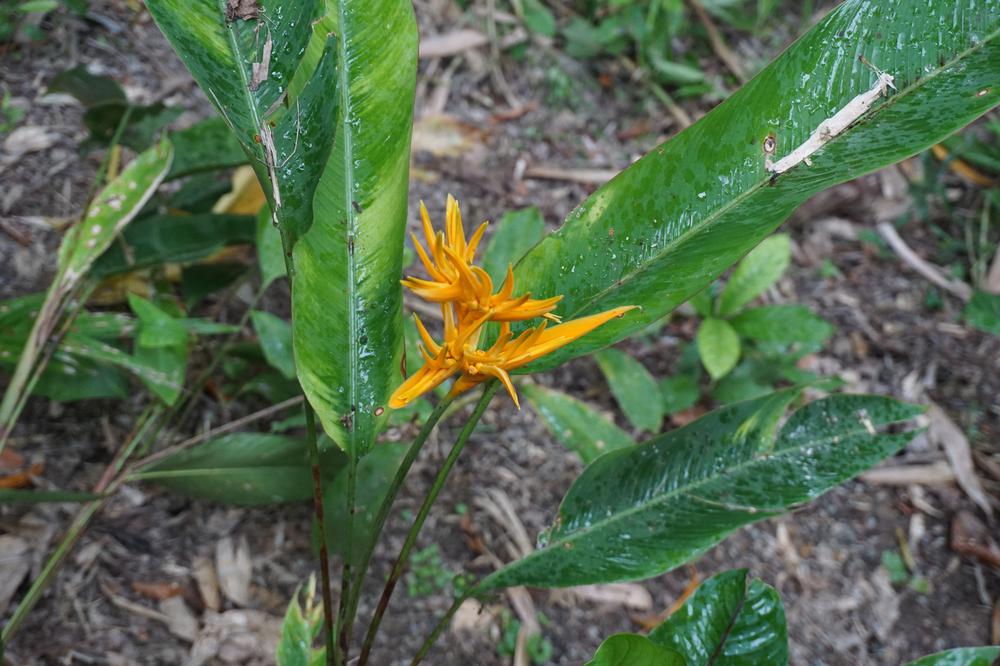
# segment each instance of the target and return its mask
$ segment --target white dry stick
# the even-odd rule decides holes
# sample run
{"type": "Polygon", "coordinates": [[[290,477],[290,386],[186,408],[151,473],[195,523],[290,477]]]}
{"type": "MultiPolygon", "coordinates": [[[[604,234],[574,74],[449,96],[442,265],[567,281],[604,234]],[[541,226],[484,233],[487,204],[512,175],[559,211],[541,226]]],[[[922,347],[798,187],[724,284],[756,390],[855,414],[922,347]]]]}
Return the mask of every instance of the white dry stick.
{"type": "Polygon", "coordinates": [[[765,162],[766,170],[775,175],[780,174],[803,162],[809,163],[809,158],[829,141],[841,133],[866,113],[879,98],[887,94],[889,88],[895,89],[893,76],[872,67],[876,74],[877,79],[871,88],[855,97],[831,117],[821,122],[808,139],[789,154],[775,162],[771,162],[769,156],[765,162]]]}
{"type": "Polygon", "coordinates": [[[903,240],[892,225],[886,221],[877,225],[878,232],[900,259],[920,275],[937,286],[953,294],[964,301],[970,300],[973,294],[972,287],[960,280],[947,277],[941,269],[918,256],[903,240]]]}

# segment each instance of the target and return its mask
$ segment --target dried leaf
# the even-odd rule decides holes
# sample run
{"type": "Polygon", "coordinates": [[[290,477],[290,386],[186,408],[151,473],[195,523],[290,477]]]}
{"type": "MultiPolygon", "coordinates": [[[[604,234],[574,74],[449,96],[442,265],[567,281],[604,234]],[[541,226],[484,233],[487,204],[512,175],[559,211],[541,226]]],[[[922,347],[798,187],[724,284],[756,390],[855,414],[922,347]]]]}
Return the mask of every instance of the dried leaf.
{"type": "Polygon", "coordinates": [[[524,174],[526,178],[567,181],[591,185],[602,185],[618,174],[618,170],[602,169],[579,169],[543,166],[529,167],[524,174]]]}
{"type": "Polygon", "coordinates": [[[963,555],[977,558],[987,565],[1000,569],[1000,548],[991,537],[987,526],[969,511],[959,511],[952,520],[950,547],[956,552],[963,555]]]}
{"type": "Polygon", "coordinates": [[[484,145],[485,133],[475,127],[446,114],[436,114],[423,117],[414,124],[412,137],[411,150],[415,154],[421,151],[426,151],[437,157],[456,156],[466,155],[471,152],[473,158],[485,155],[484,145]]]}
{"type": "Polygon", "coordinates": [[[216,549],[216,568],[222,593],[237,606],[247,606],[250,601],[250,583],[252,572],[252,563],[246,538],[241,538],[237,546],[230,537],[225,537],[218,542],[216,549]]]}
{"type": "Polygon", "coordinates": [[[156,581],[148,582],[136,581],[132,583],[133,591],[148,598],[161,601],[173,597],[180,596],[183,592],[180,586],[176,582],[156,581]]]}
{"type": "Polygon", "coordinates": [[[195,615],[180,596],[173,596],[160,601],[159,609],[168,619],[167,626],[171,633],[182,639],[193,643],[199,635],[199,624],[195,615]]]}
{"type": "Polygon", "coordinates": [[[231,610],[221,614],[209,612],[204,616],[204,624],[193,645],[187,666],[202,666],[208,663],[220,662],[226,664],[273,663],[281,628],[281,618],[260,611],[248,610],[231,610]]]}
{"type": "Polygon", "coordinates": [[[968,440],[963,432],[947,415],[941,408],[934,403],[930,403],[928,414],[930,421],[928,434],[931,439],[941,445],[955,474],[958,484],[973,501],[991,518],[993,513],[990,503],[975,472],[968,440]]]}
{"type": "Polygon", "coordinates": [[[19,537],[11,535],[1,535],[0,540],[0,617],[4,616],[11,599],[31,567],[31,555],[29,545],[27,541],[19,537]]]}
{"type": "Polygon", "coordinates": [[[260,9],[257,0],[226,0],[226,19],[228,23],[238,19],[243,20],[252,20],[258,18],[260,9]]]}
{"type": "Polygon", "coordinates": [[[205,557],[198,557],[193,563],[193,572],[196,583],[203,602],[206,608],[217,612],[221,610],[221,599],[218,579],[215,568],[211,560],[205,557]]]}
{"type": "Polygon", "coordinates": [[[3,142],[3,155],[2,160],[5,165],[13,163],[26,154],[45,150],[52,146],[58,140],[58,134],[52,132],[41,126],[22,126],[10,133],[3,142]]]}

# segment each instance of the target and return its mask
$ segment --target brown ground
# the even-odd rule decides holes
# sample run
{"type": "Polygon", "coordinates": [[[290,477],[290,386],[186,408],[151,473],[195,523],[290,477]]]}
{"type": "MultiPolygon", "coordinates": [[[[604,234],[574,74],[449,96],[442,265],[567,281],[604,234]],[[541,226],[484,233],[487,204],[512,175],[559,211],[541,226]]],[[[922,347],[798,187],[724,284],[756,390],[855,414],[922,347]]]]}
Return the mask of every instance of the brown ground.
{"type": "MultiPolygon", "coordinates": [[[[1000,595],[999,573],[949,549],[949,526],[957,512],[979,510],[952,484],[898,488],[852,481],[792,515],[742,530],[694,564],[704,578],[731,567],[746,567],[781,591],[788,618],[793,665],[897,664],[941,648],[989,643],[992,610],[1000,595]],[[907,538],[931,590],[925,594],[889,582],[881,553],[898,548],[897,532],[907,538]]],[[[132,583],[175,582],[191,592],[196,558],[213,558],[220,538],[246,539],[253,561],[250,612],[231,611],[221,618],[256,622],[249,643],[265,641],[296,587],[316,566],[309,548],[309,510],[304,506],[245,510],[178,498],[152,486],[129,487],[97,518],[6,654],[13,664],[183,664],[192,644],[169,631],[154,600],[136,591],[132,583]]],[[[839,329],[816,363],[826,373],[844,376],[849,388],[915,399],[923,391],[973,436],[971,446],[996,460],[1000,430],[1000,340],[960,326],[961,303],[947,295],[934,312],[925,307],[926,284],[894,258],[858,241],[857,232],[911,209],[901,170],[894,168],[829,191],[806,205],[785,225],[795,241],[795,264],[768,299],[809,304],[839,329]],[[817,271],[820,259],[829,258],[843,277],[824,279],[817,271]]],[[[492,81],[486,49],[460,58],[422,62],[416,113],[439,110],[482,130],[478,149],[452,156],[417,154],[410,207],[421,197],[440,210],[446,191],[460,197],[468,219],[497,218],[505,210],[536,204],[554,226],[592,189],[587,185],[520,178],[525,165],[619,169],[678,129],[667,114],[613,66],[588,67],[537,48],[502,68],[517,101],[538,106],[514,120],[496,121],[493,114],[509,106],[492,81]],[[557,105],[548,74],[557,57],[570,74],[576,99],[557,105]]],[[[99,154],[79,155],[74,147],[85,136],[77,106],[42,101],[50,76],[80,61],[116,77],[137,100],[161,100],[191,109],[181,123],[207,114],[208,106],[148,17],[111,0],[93,3],[98,22],[63,17],[43,26],[49,33],[43,42],[13,47],[1,55],[4,85],[27,114],[22,122],[55,134],[51,147],[23,157],[5,171],[0,210],[13,233],[0,233],[0,297],[42,290],[49,274],[56,236],[17,216],[69,216],[82,204],[99,154]],[[15,239],[18,232],[31,238],[26,246],[15,239]]],[[[472,525],[491,552],[509,559],[510,526],[499,525],[480,507],[492,489],[509,499],[531,538],[548,523],[560,498],[583,466],[547,434],[536,416],[498,399],[461,459],[417,546],[439,545],[444,567],[453,572],[490,570],[470,549],[456,506],[468,506],[472,525]]],[[[144,403],[139,396],[124,404],[109,401],[64,405],[32,400],[15,438],[27,458],[45,462],[45,483],[80,490],[92,486],[144,403]]],[[[550,664],[580,664],[611,632],[640,630],[634,618],[670,607],[691,579],[684,568],[644,583],[653,607],[645,612],[569,594],[532,591],[534,606],[549,619],[542,630],[553,647],[550,664]]],[[[445,592],[412,599],[401,585],[377,646],[375,664],[404,664],[449,601],[445,592]]],[[[72,515],[69,505],[0,509],[0,531],[31,535],[37,567],[72,515]]],[[[498,621],[446,637],[428,662],[433,664],[510,663],[497,653],[498,621]]],[[[595,363],[582,358],[540,379],[610,410],[615,408],[595,363]]],[[[649,343],[624,345],[660,377],[671,371],[679,340],[691,339],[691,322],[680,316],[649,343]]],[[[416,465],[398,507],[413,512],[461,418],[452,418],[416,465]]],[[[417,2],[423,34],[434,34],[456,27],[439,13],[446,1],[417,2]]],[[[377,555],[375,580],[383,575],[404,534],[404,520],[395,520],[377,555]]],[[[901,230],[908,243],[933,260],[936,244],[930,231],[914,222],[901,230]]],[[[921,437],[901,457],[914,463],[942,460],[943,454],[921,437]]],[[[221,408],[205,398],[200,406],[205,423],[219,423],[221,408]]],[[[230,663],[258,663],[241,652],[215,651],[230,663]]],[[[960,209],[976,192],[954,179],[960,209]]],[[[684,106],[697,117],[709,104],[694,99],[684,106]]],[[[362,601],[360,619],[370,614],[376,589],[362,601]]],[[[750,55],[765,47],[750,40],[737,46],[750,55]]],[[[196,593],[185,595],[196,614],[203,610],[196,593]]],[[[491,613],[510,604],[504,596],[489,604],[491,613]]],[[[234,417],[259,406],[230,405],[234,417]]],[[[903,172],[919,173],[919,161],[912,160],[903,172]]],[[[994,494],[999,479],[985,479],[994,494]]],[[[223,622],[208,612],[202,622],[223,622]]],[[[236,624],[223,624],[232,639],[236,624]]],[[[627,590],[641,603],[641,590],[627,590]]]]}

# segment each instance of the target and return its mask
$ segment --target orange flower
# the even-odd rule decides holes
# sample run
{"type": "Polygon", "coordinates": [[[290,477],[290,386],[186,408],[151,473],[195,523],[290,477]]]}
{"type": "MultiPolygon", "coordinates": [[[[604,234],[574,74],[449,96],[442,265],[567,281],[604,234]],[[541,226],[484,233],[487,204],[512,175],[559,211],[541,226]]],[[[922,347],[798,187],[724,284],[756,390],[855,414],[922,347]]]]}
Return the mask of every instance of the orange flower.
{"type": "Polygon", "coordinates": [[[488,222],[481,224],[471,238],[466,241],[458,202],[449,194],[446,209],[446,233],[435,232],[425,205],[421,201],[420,208],[424,234],[430,253],[426,250],[415,234],[411,235],[417,254],[431,279],[408,277],[402,281],[403,285],[425,300],[438,303],[454,302],[459,318],[467,312],[475,312],[482,315],[489,314],[494,321],[521,321],[541,316],[558,321],[558,317],[550,314],[562,296],[541,300],[531,299],[529,293],[513,299],[514,281],[512,267],[508,266],[507,276],[501,289],[497,294],[493,294],[493,282],[485,270],[473,264],[475,253],[488,222]]]}
{"type": "Polygon", "coordinates": [[[502,287],[495,293],[492,279],[482,268],[473,264],[474,256],[486,226],[482,224],[470,240],[466,241],[457,202],[449,194],[446,210],[446,233],[435,233],[423,202],[420,207],[425,237],[430,249],[430,255],[414,235],[414,244],[431,280],[408,277],[402,284],[424,299],[441,305],[444,328],[443,342],[438,345],[418,317],[414,317],[422,341],[418,348],[425,364],[399,386],[390,398],[390,407],[401,408],[456,374],[460,374],[449,395],[457,395],[491,378],[501,381],[518,408],[519,400],[509,373],[580,338],[613,318],[622,316],[636,306],[624,306],[550,327],[546,320],[514,337],[510,322],[541,318],[556,322],[560,319],[552,313],[562,296],[538,300],[530,298],[529,294],[514,297],[514,275],[510,264],[502,287]],[[478,349],[483,326],[489,321],[500,322],[498,339],[487,349],[478,349]]]}

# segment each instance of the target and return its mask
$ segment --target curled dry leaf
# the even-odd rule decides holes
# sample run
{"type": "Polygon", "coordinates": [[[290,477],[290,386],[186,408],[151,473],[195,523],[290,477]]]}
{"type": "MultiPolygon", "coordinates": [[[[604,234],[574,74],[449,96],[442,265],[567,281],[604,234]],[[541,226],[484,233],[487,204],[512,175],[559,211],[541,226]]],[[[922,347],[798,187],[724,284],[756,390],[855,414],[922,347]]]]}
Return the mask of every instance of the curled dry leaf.
{"type": "Polygon", "coordinates": [[[168,618],[166,624],[171,633],[184,640],[193,643],[199,635],[199,624],[195,615],[180,596],[173,596],[161,600],[159,604],[159,610],[168,618]]]}
{"type": "Polygon", "coordinates": [[[215,568],[210,558],[200,557],[193,562],[193,573],[202,601],[206,608],[217,612],[221,610],[221,599],[218,579],[215,568]]]}

